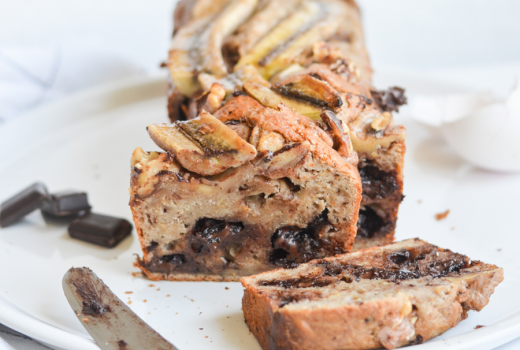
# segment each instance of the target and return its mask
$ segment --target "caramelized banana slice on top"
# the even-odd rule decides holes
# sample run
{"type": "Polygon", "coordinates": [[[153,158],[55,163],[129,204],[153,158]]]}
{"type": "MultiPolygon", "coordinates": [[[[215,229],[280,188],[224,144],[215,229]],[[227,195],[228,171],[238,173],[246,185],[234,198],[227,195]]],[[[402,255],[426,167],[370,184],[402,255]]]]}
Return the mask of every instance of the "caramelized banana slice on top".
{"type": "Polygon", "coordinates": [[[296,99],[284,96],[266,87],[252,83],[247,83],[243,85],[245,91],[263,105],[274,109],[278,109],[278,105],[282,103],[294,112],[301,115],[308,117],[315,120],[321,120],[320,115],[323,109],[306,101],[296,99]]]}
{"type": "Polygon", "coordinates": [[[190,97],[201,88],[196,78],[199,73],[204,72],[212,74],[219,78],[227,75],[227,68],[222,53],[223,39],[234,32],[240,24],[252,14],[258,4],[258,0],[234,0],[230,1],[219,1],[197,17],[192,23],[180,28],[173,39],[168,60],[168,65],[174,85],[184,95],[190,97]]]}
{"type": "Polygon", "coordinates": [[[203,111],[199,117],[186,122],[178,122],[172,126],[164,125],[148,125],[148,132],[155,143],[164,150],[173,154],[178,162],[186,169],[204,176],[218,174],[231,167],[237,167],[256,157],[256,150],[253,146],[245,141],[234,131],[210,114],[203,111]]]}

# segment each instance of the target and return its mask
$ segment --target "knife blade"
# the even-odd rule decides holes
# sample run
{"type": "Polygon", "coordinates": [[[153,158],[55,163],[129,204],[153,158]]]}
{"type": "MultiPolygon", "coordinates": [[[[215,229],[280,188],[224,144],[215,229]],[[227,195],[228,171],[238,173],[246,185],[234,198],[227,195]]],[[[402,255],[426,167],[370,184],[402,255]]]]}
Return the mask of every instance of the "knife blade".
{"type": "Polygon", "coordinates": [[[167,341],[140,318],[103,283],[89,268],[72,268],[64,275],[62,283],[65,295],[74,312],[82,324],[98,344],[102,350],[147,350],[151,349],[164,350],[177,350],[177,348],[167,341]]]}

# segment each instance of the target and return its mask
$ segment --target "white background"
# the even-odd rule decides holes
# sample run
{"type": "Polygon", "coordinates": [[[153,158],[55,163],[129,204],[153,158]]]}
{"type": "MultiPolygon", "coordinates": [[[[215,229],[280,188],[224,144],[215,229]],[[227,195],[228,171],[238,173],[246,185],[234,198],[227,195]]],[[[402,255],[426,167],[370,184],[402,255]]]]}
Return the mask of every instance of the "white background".
{"type": "MultiPolygon", "coordinates": [[[[505,92],[516,76],[520,76],[520,32],[520,0],[359,0],[363,13],[367,44],[374,68],[391,67],[433,74],[455,82],[471,83],[483,88],[499,75],[505,92]]],[[[69,47],[80,46],[96,46],[118,53],[141,66],[148,72],[156,71],[166,56],[172,29],[172,16],[175,0],[0,0],[0,52],[5,48],[28,45],[69,47]]],[[[34,343],[16,341],[17,336],[7,337],[0,327],[0,336],[4,336],[17,349],[36,349],[34,343]]],[[[520,348],[520,340],[499,348],[507,350],[520,348]]]]}
{"type": "MultiPolygon", "coordinates": [[[[427,70],[507,63],[520,62],[520,1],[516,0],[359,0],[363,13],[367,42],[374,66],[388,65],[427,70]]],[[[171,20],[175,0],[0,0],[0,46],[30,44],[101,44],[131,57],[150,69],[154,69],[165,57],[172,26],[171,20]]]]}

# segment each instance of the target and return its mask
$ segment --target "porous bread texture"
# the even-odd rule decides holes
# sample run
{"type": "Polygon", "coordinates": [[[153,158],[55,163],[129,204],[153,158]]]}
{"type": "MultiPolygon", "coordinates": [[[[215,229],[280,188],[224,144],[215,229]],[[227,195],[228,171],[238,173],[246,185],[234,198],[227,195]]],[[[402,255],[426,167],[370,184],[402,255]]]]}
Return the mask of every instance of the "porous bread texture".
{"type": "Polygon", "coordinates": [[[293,269],[281,269],[243,278],[242,283],[245,288],[242,307],[247,324],[264,349],[324,350],[333,349],[392,349],[406,345],[421,343],[442,334],[466,318],[469,310],[479,311],[488,304],[490,295],[503,279],[503,268],[475,261],[471,263],[468,257],[436,247],[418,239],[412,239],[380,247],[374,247],[352,253],[310,262],[293,269]],[[385,272],[402,274],[385,279],[385,272]],[[384,278],[374,279],[374,274],[378,274],[384,278]]]}
{"type": "Polygon", "coordinates": [[[294,262],[298,263],[312,259],[350,251],[355,236],[358,211],[361,198],[361,185],[357,167],[332,149],[333,141],[316,123],[281,106],[276,110],[259,106],[248,115],[220,117],[221,122],[230,124],[226,128],[238,131],[235,135],[242,137],[255,147],[257,154],[255,159],[212,176],[201,176],[182,167],[172,154],[161,153],[136,159],[131,181],[130,204],[144,256],[137,264],[149,278],[156,280],[237,280],[241,277],[268,270],[294,262]],[[272,235],[282,228],[303,229],[313,227],[310,239],[299,245],[288,238],[275,248],[272,235]],[[201,241],[196,229],[206,219],[220,220],[230,226],[220,231],[218,242],[201,241]],[[193,243],[197,245],[204,244],[200,253],[194,252],[193,243]],[[152,268],[150,263],[160,264],[162,271],[152,268]],[[272,254],[280,256],[278,262],[272,254]],[[285,248],[285,252],[273,250],[285,248]]]}

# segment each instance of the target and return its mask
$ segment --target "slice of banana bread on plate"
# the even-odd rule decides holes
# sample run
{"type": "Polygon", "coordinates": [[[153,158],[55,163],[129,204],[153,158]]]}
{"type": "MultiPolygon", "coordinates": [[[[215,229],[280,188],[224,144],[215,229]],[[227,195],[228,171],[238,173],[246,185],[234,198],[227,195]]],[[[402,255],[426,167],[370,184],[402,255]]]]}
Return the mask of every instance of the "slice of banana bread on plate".
{"type": "Polygon", "coordinates": [[[466,256],[440,248],[418,239],[410,239],[384,246],[369,248],[352,253],[308,262],[293,269],[281,269],[243,278],[242,283],[245,288],[243,300],[243,312],[249,328],[259,341],[263,349],[311,350],[324,349],[390,349],[423,342],[442,334],[466,318],[469,310],[479,311],[487,304],[495,288],[503,279],[503,270],[497,266],[471,260],[466,256]]]}
{"type": "Polygon", "coordinates": [[[350,142],[346,133],[330,136],[307,117],[298,115],[282,105],[277,109],[265,108],[248,96],[236,96],[234,102],[243,107],[238,109],[222,109],[217,118],[203,111],[198,118],[169,125],[150,125],[147,130],[152,138],[165,152],[145,152],[137,147],[132,156],[131,195],[130,205],[144,256],[135,263],[152,280],[237,280],[241,277],[280,267],[293,266],[314,259],[349,252],[354,240],[361,196],[361,182],[356,167],[357,157],[349,158],[350,142]]]}

